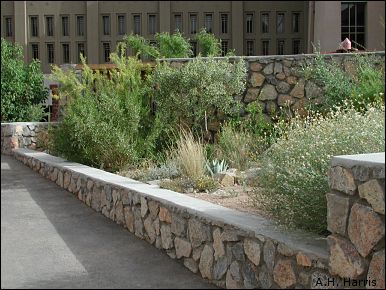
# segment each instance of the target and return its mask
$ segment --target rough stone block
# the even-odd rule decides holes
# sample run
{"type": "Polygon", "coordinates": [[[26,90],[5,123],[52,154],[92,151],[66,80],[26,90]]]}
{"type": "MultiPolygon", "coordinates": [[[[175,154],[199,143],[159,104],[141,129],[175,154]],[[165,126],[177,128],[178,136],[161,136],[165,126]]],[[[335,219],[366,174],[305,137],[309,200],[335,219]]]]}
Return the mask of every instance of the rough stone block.
{"type": "Polygon", "coordinates": [[[371,261],[370,264],[367,276],[367,280],[374,281],[375,281],[374,285],[371,283],[365,287],[368,289],[385,289],[385,251],[384,249],[380,251],[375,253],[374,253],[371,261]]]}
{"type": "Polygon", "coordinates": [[[213,248],[209,245],[205,245],[201,254],[199,265],[199,269],[202,277],[204,278],[208,278],[209,280],[213,279],[213,265],[214,259],[213,255],[214,253],[213,248]]]}
{"type": "Polygon", "coordinates": [[[278,94],[274,85],[268,84],[266,84],[261,90],[258,99],[262,101],[267,100],[273,100],[277,98],[278,94]]]}
{"type": "Polygon", "coordinates": [[[354,195],[357,188],[353,175],[351,171],[343,167],[337,166],[330,168],[329,172],[328,172],[330,188],[336,190],[343,192],[350,195],[354,195]]]}
{"type": "Polygon", "coordinates": [[[350,201],[349,197],[331,193],[327,193],[326,197],[327,199],[327,229],[332,233],[338,233],[342,235],[346,235],[346,228],[350,206],[350,201]]]}
{"type": "Polygon", "coordinates": [[[169,210],[164,207],[160,206],[159,215],[160,222],[161,221],[168,223],[171,223],[171,215],[169,211],[169,210]]]}
{"type": "Polygon", "coordinates": [[[206,225],[195,219],[190,219],[188,222],[188,228],[189,238],[192,244],[193,248],[200,246],[203,242],[211,241],[212,240],[211,236],[210,227],[206,225]]]}
{"type": "Polygon", "coordinates": [[[337,275],[343,278],[348,278],[355,279],[362,275],[366,271],[367,267],[366,261],[361,257],[352,243],[346,240],[335,235],[331,235],[327,237],[328,242],[330,251],[329,263],[330,271],[332,275],[337,275]]]}
{"type": "Polygon", "coordinates": [[[352,207],[349,219],[348,230],[348,235],[351,241],[355,246],[358,251],[363,257],[367,256],[378,242],[384,237],[385,233],[385,226],[382,220],[378,214],[374,212],[373,208],[356,203],[352,207]]]}
{"type": "Polygon", "coordinates": [[[371,205],[375,212],[385,215],[385,188],[384,179],[383,181],[375,179],[372,179],[358,186],[359,196],[362,198],[366,199],[369,204],[371,205]]]}
{"type": "Polygon", "coordinates": [[[296,283],[296,277],[293,266],[291,260],[288,259],[284,260],[280,259],[275,266],[273,272],[273,277],[275,282],[282,288],[288,288],[294,286],[296,283]]]}
{"type": "Polygon", "coordinates": [[[177,259],[181,258],[182,257],[190,257],[192,250],[191,244],[189,242],[178,237],[176,237],[174,241],[174,243],[176,251],[176,255],[177,259]]]}
{"type": "Polygon", "coordinates": [[[251,240],[253,239],[246,238],[244,241],[244,249],[245,253],[248,258],[254,265],[258,266],[260,262],[260,258],[261,254],[260,245],[256,240],[251,240]]]}

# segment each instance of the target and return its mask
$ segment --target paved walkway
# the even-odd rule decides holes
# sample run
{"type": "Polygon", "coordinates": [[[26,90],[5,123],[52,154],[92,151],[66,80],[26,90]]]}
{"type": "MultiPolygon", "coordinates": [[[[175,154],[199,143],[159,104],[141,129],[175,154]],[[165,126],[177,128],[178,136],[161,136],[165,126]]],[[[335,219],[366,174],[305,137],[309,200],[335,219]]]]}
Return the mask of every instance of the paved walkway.
{"type": "Polygon", "coordinates": [[[11,157],[1,155],[1,288],[167,288],[215,288],[193,273],[146,242],[137,238],[126,230],[85,205],[68,192],[60,188],[54,183],[49,181],[11,157]]]}

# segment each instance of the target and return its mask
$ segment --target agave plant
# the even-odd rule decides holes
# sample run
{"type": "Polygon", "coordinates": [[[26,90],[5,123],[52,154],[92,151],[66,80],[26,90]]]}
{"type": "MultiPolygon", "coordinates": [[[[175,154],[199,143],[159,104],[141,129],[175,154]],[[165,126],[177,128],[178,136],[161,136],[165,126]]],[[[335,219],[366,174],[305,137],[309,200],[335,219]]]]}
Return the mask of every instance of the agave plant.
{"type": "Polygon", "coordinates": [[[218,173],[225,172],[229,167],[227,163],[223,158],[223,160],[213,159],[211,163],[209,162],[206,163],[206,168],[207,170],[211,175],[212,176],[218,173]]]}

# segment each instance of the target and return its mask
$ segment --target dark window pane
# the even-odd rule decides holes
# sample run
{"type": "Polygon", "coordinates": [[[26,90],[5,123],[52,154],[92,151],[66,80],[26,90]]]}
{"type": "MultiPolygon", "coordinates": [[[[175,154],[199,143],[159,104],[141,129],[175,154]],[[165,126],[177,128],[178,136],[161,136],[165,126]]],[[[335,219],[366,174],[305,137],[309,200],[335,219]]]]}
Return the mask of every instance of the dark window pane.
{"type": "Polygon", "coordinates": [[[190,15],[190,30],[191,34],[196,34],[197,32],[197,15],[190,15]]]}
{"type": "Polygon", "coordinates": [[[349,31],[349,27],[347,26],[341,28],[342,33],[347,33],[349,31]]]}
{"type": "Polygon", "coordinates": [[[359,45],[356,46],[356,48],[360,49],[364,49],[365,45],[365,38],[364,34],[357,34],[356,37],[356,41],[359,45]]]}
{"type": "Polygon", "coordinates": [[[134,34],[139,34],[137,35],[141,34],[141,20],[140,15],[134,15],[134,34]]]}
{"type": "Polygon", "coordinates": [[[344,26],[344,25],[348,26],[349,24],[349,5],[347,4],[342,4],[341,7],[341,25],[344,26]]]}
{"type": "Polygon", "coordinates": [[[277,16],[277,32],[279,33],[283,33],[284,31],[284,13],[278,13],[277,16]]]}
{"type": "Polygon", "coordinates": [[[154,35],[156,32],[156,15],[149,15],[149,30],[148,32],[150,35],[154,35]]]}
{"type": "Polygon", "coordinates": [[[298,13],[293,13],[292,18],[292,24],[293,32],[295,33],[299,32],[299,24],[300,14],[298,13]]]}
{"type": "Polygon", "coordinates": [[[192,49],[193,55],[194,57],[197,56],[197,43],[196,41],[192,41],[190,42],[192,49]]]}
{"type": "Polygon", "coordinates": [[[357,27],[357,32],[360,32],[364,33],[365,31],[364,27],[357,27]]]}
{"type": "Polygon", "coordinates": [[[175,30],[179,30],[177,31],[182,32],[182,15],[179,14],[174,16],[175,20],[175,30]]]}
{"type": "Polygon", "coordinates": [[[349,13],[350,15],[349,22],[350,20],[349,24],[350,26],[355,25],[355,16],[356,8],[355,4],[349,4],[350,8],[350,12],[349,13]]]}
{"type": "Polygon", "coordinates": [[[246,14],[246,33],[253,33],[253,14],[246,14]]]}
{"type": "Polygon", "coordinates": [[[222,56],[225,56],[228,52],[228,41],[223,41],[221,42],[222,52],[222,56]]]}
{"type": "Polygon", "coordinates": [[[65,16],[63,17],[62,18],[62,30],[63,36],[69,36],[69,17],[65,16]]]}
{"type": "Polygon", "coordinates": [[[224,34],[228,33],[228,14],[221,14],[221,33],[225,33],[224,34]]]}
{"type": "Polygon", "coordinates": [[[269,14],[267,13],[263,13],[262,16],[261,20],[262,22],[262,33],[268,33],[269,31],[269,14]]]}
{"type": "Polygon", "coordinates": [[[269,55],[269,42],[268,40],[264,40],[263,42],[262,40],[262,54],[265,55],[269,55]]]}
{"type": "Polygon", "coordinates": [[[357,21],[356,25],[363,26],[365,25],[365,4],[363,3],[357,3],[357,21]]]}

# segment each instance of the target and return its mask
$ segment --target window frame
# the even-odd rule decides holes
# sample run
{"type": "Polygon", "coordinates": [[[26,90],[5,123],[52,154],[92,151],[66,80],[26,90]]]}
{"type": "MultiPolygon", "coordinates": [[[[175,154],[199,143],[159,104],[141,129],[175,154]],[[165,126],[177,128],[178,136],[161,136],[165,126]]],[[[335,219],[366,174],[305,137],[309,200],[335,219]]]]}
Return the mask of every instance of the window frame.
{"type": "Polygon", "coordinates": [[[158,31],[157,18],[157,14],[155,13],[148,13],[148,18],[147,16],[148,22],[147,21],[148,26],[148,30],[147,28],[148,35],[155,35],[158,31]],[[150,21],[153,16],[154,18],[154,31],[152,31],[151,22],[152,21],[150,21]]]}
{"type": "Polygon", "coordinates": [[[297,38],[293,39],[292,40],[292,52],[293,54],[301,54],[301,39],[297,38]],[[298,52],[296,53],[295,52],[295,42],[298,42],[298,52]]]}
{"type": "Polygon", "coordinates": [[[48,42],[47,44],[46,42],[47,56],[47,63],[50,64],[54,64],[55,62],[55,43],[53,42],[48,42]],[[49,45],[52,46],[52,61],[50,61],[50,52],[49,45]]]}
{"type": "Polygon", "coordinates": [[[214,19],[213,16],[214,16],[213,12],[205,12],[204,15],[204,26],[207,32],[210,33],[214,33],[213,20],[214,19]],[[207,22],[208,18],[209,20],[208,16],[210,16],[210,22],[207,22]],[[211,25],[208,25],[209,24],[211,25]],[[209,26],[211,27],[208,27],[209,26]]]}
{"type": "Polygon", "coordinates": [[[35,42],[34,42],[32,43],[31,44],[31,59],[40,59],[40,52],[39,43],[35,42]],[[35,45],[37,49],[37,58],[34,57],[34,49],[35,45]]]}
{"type": "Polygon", "coordinates": [[[33,37],[39,37],[39,16],[37,15],[30,15],[30,36],[33,37]],[[33,26],[34,22],[36,25],[34,30],[34,24],[33,26]],[[33,19],[37,21],[36,22],[34,21],[33,20],[33,19]],[[35,31],[36,30],[36,34],[35,36],[35,31]]]}
{"type": "Polygon", "coordinates": [[[261,54],[264,55],[269,55],[269,53],[270,49],[269,51],[271,41],[269,40],[271,39],[262,39],[261,42],[262,47],[261,48],[261,54]],[[265,53],[265,48],[264,44],[267,43],[268,43],[267,49],[267,53],[265,53]]]}
{"type": "Polygon", "coordinates": [[[285,39],[277,39],[277,47],[276,54],[279,55],[285,55],[285,39]],[[281,54],[280,52],[280,43],[283,42],[283,47],[282,45],[283,50],[281,54]]]}
{"type": "Polygon", "coordinates": [[[260,16],[261,30],[260,28],[261,33],[266,34],[264,33],[269,33],[269,31],[270,13],[265,11],[263,12],[261,12],[260,16]],[[264,17],[262,16],[267,15],[268,19],[267,17],[268,22],[267,20],[267,27],[266,25],[267,30],[265,32],[264,29],[264,23],[263,21],[264,17]]]}
{"type": "Polygon", "coordinates": [[[133,33],[137,35],[141,35],[142,33],[142,26],[141,24],[142,18],[140,13],[134,13],[133,15],[132,13],[133,25],[133,33]],[[136,20],[137,16],[139,20],[138,23],[138,27],[139,33],[136,32],[136,20]]]}
{"type": "Polygon", "coordinates": [[[254,19],[255,13],[253,12],[245,12],[245,19],[244,17],[245,21],[244,22],[245,28],[244,30],[246,34],[253,34],[254,32],[254,24],[255,20],[254,19]],[[247,17],[250,15],[252,16],[251,21],[251,26],[250,24],[251,31],[248,30],[249,24],[248,26],[248,21],[247,17]]]}
{"type": "Polygon", "coordinates": [[[173,23],[174,31],[177,31],[177,28],[180,33],[183,33],[183,13],[181,12],[176,12],[178,13],[173,13],[173,23]],[[176,18],[177,16],[180,17],[180,28],[177,27],[177,18],[176,18]]]}
{"type": "Polygon", "coordinates": [[[194,12],[190,13],[189,14],[189,33],[193,35],[197,34],[198,32],[199,21],[199,17],[198,13],[194,12]],[[195,28],[194,26],[195,29],[193,33],[193,26],[192,17],[194,17],[195,21],[195,26],[194,24],[195,28]]]}
{"type": "Polygon", "coordinates": [[[77,42],[77,62],[79,63],[81,62],[80,55],[81,51],[80,50],[80,46],[82,43],[83,47],[83,57],[86,57],[86,47],[85,42],[77,42]]]}
{"type": "Polygon", "coordinates": [[[126,14],[124,13],[118,13],[116,18],[117,20],[117,35],[120,36],[125,35],[127,32],[126,18],[126,14]],[[120,17],[123,17],[123,27],[122,25],[123,31],[120,30],[121,26],[120,17]]]}
{"type": "Polygon", "coordinates": [[[229,32],[229,22],[230,16],[229,18],[230,13],[226,12],[221,12],[220,15],[220,33],[223,34],[228,34],[229,32]],[[225,28],[226,28],[224,33],[224,27],[223,16],[226,16],[225,28]]]}
{"type": "Polygon", "coordinates": [[[8,16],[4,16],[5,37],[13,37],[14,35],[13,26],[14,28],[13,18],[14,17],[10,16],[6,15],[8,16]],[[7,21],[10,19],[10,22],[7,21]],[[7,25],[10,24],[10,27],[7,25]]]}
{"type": "Polygon", "coordinates": [[[55,35],[55,26],[54,15],[45,15],[46,25],[46,36],[49,37],[54,37],[55,35]],[[49,28],[49,21],[47,20],[51,19],[52,21],[52,28],[51,26],[52,30],[52,34],[49,34],[50,29],[49,28]]]}
{"type": "Polygon", "coordinates": [[[300,33],[301,31],[301,24],[300,26],[301,20],[301,12],[299,11],[295,11],[293,12],[292,13],[292,24],[291,22],[292,30],[291,28],[293,34],[294,33],[300,33]],[[294,17],[296,16],[296,14],[298,18],[297,19],[297,28],[298,28],[296,32],[295,26],[296,28],[295,22],[296,22],[294,17]]]}
{"type": "Polygon", "coordinates": [[[105,36],[111,36],[111,18],[109,14],[102,14],[102,35],[105,36]],[[109,21],[105,22],[105,20],[106,19],[109,21]],[[106,26],[107,23],[107,27],[106,26]],[[105,29],[107,28],[107,30],[105,29]]]}
{"type": "Polygon", "coordinates": [[[70,16],[68,15],[61,15],[61,19],[62,31],[62,36],[65,37],[69,37],[70,35],[70,16]],[[67,24],[67,33],[68,33],[66,36],[65,31],[64,19],[66,19],[66,17],[68,21],[67,24]]]}
{"type": "Polygon", "coordinates": [[[111,62],[110,61],[111,47],[111,43],[108,41],[103,41],[102,43],[103,59],[105,63],[111,62]],[[106,45],[108,44],[109,52],[107,57],[106,55],[106,49],[105,45],[106,45]]]}
{"type": "Polygon", "coordinates": [[[253,39],[247,39],[245,43],[245,46],[246,56],[254,56],[256,54],[255,51],[255,40],[253,39]],[[252,43],[252,52],[253,53],[249,54],[248,47],[248,43],[252,43]]]}
{"type": "Polygon", "coordinates": [[[367,11],[368,7],[367,5],[367,1],[341,1],[341,38],[342,42],[346,37],[349,38],[352,43],[352,47],[362,49],[366,47],[367,43],[367,35],[366,31],[367,25],[367,11]],[[358,25],[358,5],[363,5],[363,25],[358,25]],[[344,21],[343,12],[343,5],[348,5],[348,25],[343,25],[343,19],[344,21]],[[355,24],[351,25],[351,9],[350,5],[354,5],[355,8],[354,23],[355,24]],[[358,35],[361,35],[363,38],[363,44],[361,44],[357,41],[358,39],[358,35]],[[346,27],[347,31],[343,31],[346,27]],[[362,31],[358,31],[359,27],[362,31]]]}
{"type": "Polygon", "coordinates": [[[81,36],[82,37],[86,35],[86,16],[84,15],[76,15],[76,32],[77,36],[81,36]],[[79,18],[80,19],[83,18],[83,22],[81,26],[80,24],[79,18]],[[81,34],[81,27],[83,28],[82,31],[83,30],[81,34]]]}
{"type": "Polygon", "coordinates": [[[66,64],[71,63],[70,47],[70,43],[68,42],[63,42],[65,43],[61,43],[62,55],[62,63],[66,64]],[[65,45],[68,49],[68,55],[65,55],[65,45]],[[65,58],[69,57],[68,58],[68,59],[65,58]],[[69,61],[66,61],[67,60],[69,61]]]}
{"type": "Polygon", "coordinates": [[[284,34],[285,32],[285,12],[279,11],[276,14],[276,33],[280,34],[284,34]],[[282,31],[279,31],[279,15],[283,15],[282,27],[282,31]]]}

